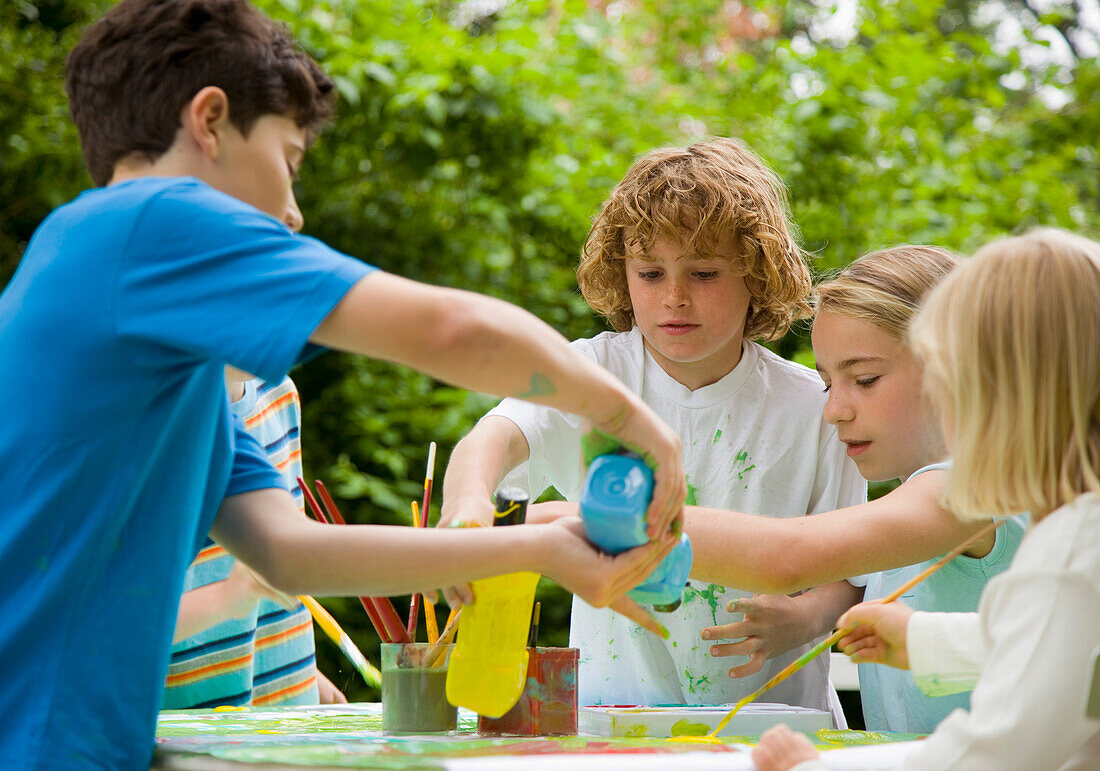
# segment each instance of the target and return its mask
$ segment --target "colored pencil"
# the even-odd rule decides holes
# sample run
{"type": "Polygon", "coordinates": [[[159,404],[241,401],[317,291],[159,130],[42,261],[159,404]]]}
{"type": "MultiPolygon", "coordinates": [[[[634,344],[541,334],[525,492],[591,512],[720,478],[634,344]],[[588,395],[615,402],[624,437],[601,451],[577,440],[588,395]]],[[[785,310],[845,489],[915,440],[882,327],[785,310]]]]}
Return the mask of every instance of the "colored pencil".
{"type": "MultiPolygon", "coordinates": [[[[427,525],[434,471],[435,456],[437,447],[435,442],[430,442],[424,486],[423,501],[418,515],[415,502],[413,502],[413,526],[418,527],[426,527],[427,525]]],[[[419,614],[420,595],[414,592],[410,601],[410,609],[406,632],[411,642],[415,641],[419,614]]],[[[427,615],[427,607],[424,611],[427,615]]]]}
{"type": "MultiPolygon", "coordinates": [[[[416,641],[417,624],[419,615],[420,597],[419,593],[414,592],[411,596],[410,603],[409,616],[406,629],[406,633],[412,642],[416,641]]],[[[414,528],[421,527],[419,518],[418,509],[416,501],[411,501],[412,521],[414,528]]]]}
{"type": "Polygon", "coordinates": [[[336,621],[313,597],[302,595],[298,598],[310,612],[314,620],[352,663],[368,685],[377,688],[381,688],[381,672],[370,663],[350,638],[340,627],[336,621]]]}
{"type": "MultiPolygon", "coordinates": [[[[405,633],[404,627],[389,597],[376,597],[360,598],[361,602],[367,600],[373,603],[383,623],[389,638],[386,642],[397,643],[405,643],[410,642],[405,633]]],[[[326,510],[336,524],[347,524],[345,520],[339,511],[333,498],[321,480],[316,480],[317,489],[326,510]]]]}
{"type": "MultiPolygon", "coordinates": [[[[389,598],[383,597],[368,597],[360,596],[359,600],[371,621],[381,641],[386,643],[406,642],[404,628],[389,598]]],[[[321,480],[316,480],[318,492],[324,502],[327,515],[323,512],[303,479],[299,476],[297,480],[306,500],[317,519],[332,524],[347,524],[337,507],[334,500],[321,480]]]]}
{"type": "MultiPolygon", "coordinates": [[[[717,741],[717,733],[725,727],[742,706],[753,701],[766,691],[784,680],[802,668],[814,658],[852,631],[852,628],[840,628],[806,653],[774,676],[756,691],[737,702],[734,707],[709,734],[700,738],[704,741],[717,741]]],[[[1001,523],[995,520],[942,557],[938,561],[907,581],[881,600],[875,602],[887,604],[895,601],[908,591],[968,549],[975,542],[993,531],[1001,523]]],[[[675,737],[684,740],[696,739],[696,737],[675,737]]]]}
{"type": "Polygon", "coordinates": [[[442,650],[445,646],[450,644],[457,632],[458,623],[461,613],[461,607],[453,612],[439,638],[427,651],[424,658],[432,666],[436,666],[441,663],[443,654],[442,650]]]}

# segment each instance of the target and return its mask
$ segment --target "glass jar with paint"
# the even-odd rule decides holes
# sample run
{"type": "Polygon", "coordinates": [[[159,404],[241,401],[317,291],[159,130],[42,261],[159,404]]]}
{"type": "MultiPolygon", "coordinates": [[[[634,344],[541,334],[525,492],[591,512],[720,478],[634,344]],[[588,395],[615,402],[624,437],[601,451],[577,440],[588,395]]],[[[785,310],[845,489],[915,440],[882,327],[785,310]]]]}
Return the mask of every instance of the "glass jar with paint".
{"type": "Polygon", "coordinates": [[[517,703],[499,719],[479,715],[478,732],[485,735],[542,736],[575,735],[578,727],[577,680],[579,653],[578,648],[530,647],[525,687],[517,703]]]}
{"type": "MultiPolygon", "coordinates": [[[[623,451],[596,456],[588,468],[579,501],[580,514],[589,540],[604,551],[614,554],[645,544],[649,540],[646,534],[646,511],[651,500],[654,484],[653,472],[636,453],[623,451]]],[[[688,536],[681,533],[679,542],[646,579],[627,594],[638,603],[650,605],[657,611],[670,612],[679,607],[693,560],[693,551],[688,536]]]]}
{"type": "Polygon", "coordinates": [[[446,682],[448,669],[454,646],[423,643],[385,643],[381,645],[382,701],[382,726],[384,731],[396,733],[430,733],[456,730],[458,710],[446,699],[446,682]]]}
{"type": "MultiPolygon", "coordinates": [[[[451,661],[446,687],[447,697],[451,704],[468,708],[482,715],[500,717],[515,704],[523,690],[527,674],[528,660],[527,639],[538,574],[530,572],[518,572],[471,582],[475,603],[464,608],[459,622],[455,651],[451,661]]],[[[500,490],[495,497],[496,516],[494,526],[524,523],[528,500],[526,493],[516,490],[500,490]]]]}

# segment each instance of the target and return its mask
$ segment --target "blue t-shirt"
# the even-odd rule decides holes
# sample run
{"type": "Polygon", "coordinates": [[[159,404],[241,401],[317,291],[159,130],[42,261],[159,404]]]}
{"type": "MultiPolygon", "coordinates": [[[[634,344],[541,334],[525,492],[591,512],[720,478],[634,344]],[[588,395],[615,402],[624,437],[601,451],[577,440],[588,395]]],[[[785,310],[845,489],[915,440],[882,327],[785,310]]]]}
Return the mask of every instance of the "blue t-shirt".
{"type": "Polygon", "coordinates": [[[259,446],[231,417],[223,380],[225,363],[275,382],[302,356],[310,334],[369,267],[312,239],[296,235],[275,219],[192,178],[144,178],[86,192],[51,214],[36,232],[13,279],[0,297],[0,403],[6,412],[0,438],[0,486],[6,497],[0,528],[0,656],[5,674],[0,694],[0,743],[6,763],[22,767],[148,767],[183,577],[225,496],[281,484],[259,446]]]}
{"type": "MultiPolygon", "coordinates": [[[[918,733],[931,733],[948,714],[958,708],[969,709],[970,692],[934,697],[925,696],[916,685],[910,671],[877,664],[858,664],[861,703],[867,730],[918,733]]],[[[975,612],[983,589],[988,581],[1008,568],[1026,529],[1026,517],[1006,518],[996,532],[995,544],[989,554],[981,558],[959,556],[901,596],[900,601],[915,610],[945,612],[975,612]]],[[[881,599],[937,561],[933,559],[918,564],[849,579],[856,586],[865,584],[864,601],[881,599]]],[[[913,473],[910,479],[926,471],[951,469],[950,461],[924,467],[913,473]]]]}

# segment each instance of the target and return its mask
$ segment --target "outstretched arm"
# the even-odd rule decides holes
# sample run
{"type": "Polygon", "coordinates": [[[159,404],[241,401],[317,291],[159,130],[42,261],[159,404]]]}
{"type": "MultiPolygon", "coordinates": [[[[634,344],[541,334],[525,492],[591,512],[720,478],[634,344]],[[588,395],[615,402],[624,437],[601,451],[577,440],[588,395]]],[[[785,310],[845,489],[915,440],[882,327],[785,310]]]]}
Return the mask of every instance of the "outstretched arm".
{"type": "Polygon", "coordinates": [[[604,369],[571,348],[560,334],[531,314],[511,304],[469,292],[426,285],[376,271],[358,281],[311,335],[312,342],[410,366],[447,382],[478,391],[528,400],[583,416],[650,460],[656,469],[655,497],[647,513],[650,538],[666,530],[681,513],[686,490],[681,464],[681,440],[644,402],[604,369]]]}
{"type": "MultiPolygon", "coordinates": [[[[939,504],[947,471],[930,471],[913,478],[885,496],[871,502],[815,515],[783,519],[688,506],[685,512],[686,527],[696,553],[691,576],[705,581],[770,594],[785,594],[858,575],[914,564],[942,555],[987,525],[987,521],[962,522],[939,504]]],[[[992,536],[966,553],[971,556],[982,556],[992,548],[992,536]]]]}
{"type": "MultiPolygon", "coordinates": [[[[302,517],[285,490],[270,488],[231,496],[223,501],[210,535],[238,558],[248,563],[275,588],[290,595],[309,594],[320,596],[383,596],[421,592],[509,572],[530,571],[545,575],[591,604],[603,607],[642,581],[677,541],[669,532],[657,540],[616,556],[601,554],[588,544],[576,523],[497,528],[427,529],[374,525],[331,526],[302,517]]],[[[659,628],[654,624],[643,624],[655,631],[659,628]]]]}

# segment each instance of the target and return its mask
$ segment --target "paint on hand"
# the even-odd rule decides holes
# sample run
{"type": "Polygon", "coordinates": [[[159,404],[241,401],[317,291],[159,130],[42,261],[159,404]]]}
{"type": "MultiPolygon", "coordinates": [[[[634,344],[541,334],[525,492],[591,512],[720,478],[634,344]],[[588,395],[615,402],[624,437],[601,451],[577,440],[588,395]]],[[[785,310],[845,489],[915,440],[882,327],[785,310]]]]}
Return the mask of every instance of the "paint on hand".
{"type": "Polygon", "coordinates": [[[545,374],[538,372],[532,373],[528,391],[517,395],[517,398],[526,399],[537,396],[545,396],[555,394],[556,390],[551,380],[545,374]]]}

